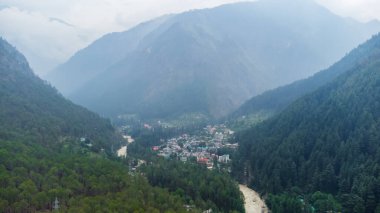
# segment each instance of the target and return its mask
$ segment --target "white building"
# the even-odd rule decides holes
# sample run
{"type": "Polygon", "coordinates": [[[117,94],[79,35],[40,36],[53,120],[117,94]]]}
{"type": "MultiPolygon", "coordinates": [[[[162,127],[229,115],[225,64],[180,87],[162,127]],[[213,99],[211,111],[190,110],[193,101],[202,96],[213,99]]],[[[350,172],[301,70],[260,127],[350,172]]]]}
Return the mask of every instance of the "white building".
{"type": "Polygon", "coordinates": [[[119,157],[126,158],[127,154],[127,146],[124,146],[120,148],[117,152],[117,156],[119,157]]]}
{"type": "Polygon", "coordinates": [[[228,163],[230,161],[229,154],[225,155],[223,155],[218,157],[218,162],[223,163],[228,163]]]}

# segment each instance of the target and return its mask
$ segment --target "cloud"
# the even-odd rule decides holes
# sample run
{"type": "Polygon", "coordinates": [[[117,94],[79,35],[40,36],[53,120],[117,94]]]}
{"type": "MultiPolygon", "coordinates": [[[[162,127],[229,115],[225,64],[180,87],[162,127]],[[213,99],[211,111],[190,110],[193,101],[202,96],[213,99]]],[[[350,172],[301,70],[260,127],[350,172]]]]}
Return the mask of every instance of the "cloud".
{"type": "Polygon", "coordinates": [[[141,22],[169,13],[176,13],[197,8],[213,7],[221,4],[235,2],[240,0],[140,0],[56,0],[41,0],[37,1],[23,0],[3,0],[0,4],[0,35],[16,46],[19,50],[25,54],[34,70],[41,75],[43,75],[59,64],[65,61],[78,50],[90,44],[90,43],[104,34],[117,31],[124,31],[141,22]]]}
{"type": "Polygon", "coordinates": [[[380,20],[380,1],[376,0],[317,0],[317,2],[325,6],[335,13],[341,16],[347,17],[351,17],[363,22],[367,22],[372,20],[375,19],[380,20]]]}
{"type": "Polygon", "coordinates": [[[85,44],[92,39],[91,32],[87,32],[60,22],[53,18],[46,17],[40,13],[27,11],[14,7],[8,7],[0,10],[0,34],[22,52],[23,52],[28,59],[31,65],[35,70],[39,70],[41,74],[45,72],[69,56],[79,48],[83,48],[85,44]]]}

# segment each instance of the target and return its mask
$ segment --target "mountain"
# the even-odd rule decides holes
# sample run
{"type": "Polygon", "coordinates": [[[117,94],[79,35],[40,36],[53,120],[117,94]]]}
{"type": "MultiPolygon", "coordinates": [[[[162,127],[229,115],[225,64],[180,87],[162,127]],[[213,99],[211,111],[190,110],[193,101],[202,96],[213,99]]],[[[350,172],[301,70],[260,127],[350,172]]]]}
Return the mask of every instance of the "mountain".
{"type": "Polygon", "coordinates": [[[319,72],[306,79],[300,80],[285,86],[280,87],[263,93],[250,99],[246,102],[234,112],[229,115],[228,119],[233,122],[238,120],[242,123],[249,123],[249,119],[260,118],[267,118],[280,112],[296,100],[304,95],[309,93],[330,82],[343,73],[354,68],[357,64],[368,60],[378,50],[374,47],[377,39],[373,39],[359,46],[344,57],[339,61],[327,69],[319,72]]]}
{"type": "Polygon", "coordinates": [[[110,151],[111,145],[116,143],[118,139],[113,128],[108,120],[104,119],[82,107],[76,105],[67,100],[48,84],[36,76],[30,68],[24,56],[4,40],[0,39],[0,100],[0,139],[11,140],[25,138],[37,142],[46,146],[54,146],[57,141],[71,140],[76,141],[83,137],[92,143],[94,152],[103,149],[110,151]]]}
{"type": "MultiPolygon", "coordinates": [[[[238,160],[234,162],[234,170],[242,180],[246,179],[250,184],[263,193],[269,193],[280,194],[284,193],[295,194],[295,203],[304,207],[309,203],[315,208],[324,202],[330,209],[316,209],[317,213],[331,210],[345,212],[374,212],[380,208],[380,198],[378,189],[380,185],[380,133],[380,95],[380,33],[348,56],[368,54],[352,62],[353,66],[334,80],[297,100],[282,112],[259,125],[240,134],[237,138],[239,145],[238,160]],[[298,197],[303,197],[302,205],[298,197]]],[[[281,195],[274,200],[286,202],[292,200],[281,195]]]]}
{"type": "Polygon", "coordinates": [[[116,116],[122,114],[138,114],[147,118],[161,118],[197,112],[218,118],[227,114],[234,110],[251,97],[260,93],[308,76],[330,65],[354,47],[365,40],[380,29],[380,25],[375,23],[364,24],[337,16],[312,1],[290,0],[279,1],[271,0],[231,4],[211,9],[196,10],[176,15],[167,16],[145,23],[125,32],[106,35],[76,54],[65,63],[52,72],[47,78],[65,95],[75,102],[107,116],[116,116]]]}
{"type": "Polygon", "coordinates": [[[132,52],[143,38],[148,34],[155,29],[164,21],[169,17],[162,17],[152,21],[141,24],[126,32],[121,33],[117,32],[105,35],[91,44],[91,45],[86,48],[79,51],[65,63],[56,68],[53,72],[48,74],[47,79],[51,80],[54,84],[62,93],[66,95],[71,93],[96,76],[103,71],[124,58],[128,53],[132,52]]]}

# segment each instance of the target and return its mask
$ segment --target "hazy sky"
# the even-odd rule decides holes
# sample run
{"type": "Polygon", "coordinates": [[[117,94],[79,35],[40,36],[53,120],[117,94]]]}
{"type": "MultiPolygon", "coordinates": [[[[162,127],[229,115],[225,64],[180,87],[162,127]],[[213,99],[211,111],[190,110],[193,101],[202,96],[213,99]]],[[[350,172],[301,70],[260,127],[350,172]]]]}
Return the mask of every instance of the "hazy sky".
{"type": "MultiPolygon", "coordinates": [[[[56,65],[65,61],[74,53],[78,50],[84,47],[102,35],[111,32],[125,30],[139,23],[167,13],[176,13],[192,9],[200,8],[211,7],[226,3],[238,2],[240,0],[0,0],[0,35],[16,46],[19,50],[25,54],[34,70],[41,75],[42,75],[56,65]]],[[[335,13],[343,16],[352,17],[361,21],[367,21],[376,18],[380,20],[380,0],[316,0],[335,13]]]]}

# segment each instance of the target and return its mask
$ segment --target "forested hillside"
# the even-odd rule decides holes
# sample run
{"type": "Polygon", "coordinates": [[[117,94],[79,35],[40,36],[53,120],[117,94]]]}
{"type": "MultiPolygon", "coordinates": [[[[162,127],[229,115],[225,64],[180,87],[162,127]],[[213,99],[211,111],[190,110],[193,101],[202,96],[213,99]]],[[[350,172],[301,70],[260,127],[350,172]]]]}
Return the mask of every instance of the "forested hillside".
{"type": "Polygon", "coordinates": [[[340,75],[352,69],[359,64],[366,61],[379,51],[378,43],[377,39],[372,39],[356,48],[336,63],[327,69],[319,72],[309,78],[291,83],[291,84],[268,91],[249,100],[240,107],[227,118],[233,122],[240,121],[241,124],[250,124],[249,121],[255,118],[267,118],[280,112],[297,99],[308,93],[314,91],[320,87],[333,80],[340,75]]]}
{"type": "MultiPolygon", "coordinates": [[[[377,35],[364,46],[371,48],[364,60],[355,61],[354,66],[336,79],[312,93],[296,101],[281,113],[258,126],[241,134],[237,138],[240,144],[238,156],[240,160],[235,161],[235,173],[243,180],[248,180],[251,186],[263,193],[284,194],[280,196],[269,196],[269,208],[277,208],[280,213],[291,204],[295,212],[301,212],[300,208],[311,205],[319,212],[330,210],[346,212],[373,212],[380,210],[380,195],[379,191],[380,181],[380,133],[380,35],[377,35]],[[331,209],[322,209],[321,201],[331,209]],[[323,193],[314,194],[318,191],[323,193]]],[[[356,52],[351,53],[361,55],[360,47],[356,52]]]]}
{"type": "MultiPolygon", "coordinates": [[[[187,212],[184,206],[184,201],[180,196],[171,194],[166,190],[151,186],[144,177],[138,175],[132,176],[128,174],[128,168],[124,163],[108,160],[103,156],[97,155],[74,146],[64,146],[60,150],[47,148],[35,143],[31,144],[23,140],[17,140],[7,141],[0,138],[0,212],[10,213],[17,212],[34,212],[49,211],[53,209],[53,201],[57,198],[59,202],[59,207],[62,212],[71,212],[75,213],[86,212],[187,212]]],[[[198,211],[195,207],[194,212],[198,211]]]]}
{"type": "Polygon", "coordinates": [[[214,211],[223,212],[244,212],[244,208],[241,194],[238,188],[237,183],[232,180],[227,173],[223,173],[216,171],[210,171],[205,167],[189,163],[185,163],[175,160],[160,160],[153,165],[149,165],[143,170],[146,174],[148,180],[153,186],[157,186],[169,189],[169,191],[174,192],[187,200],[192,202],[192,204],[203,209],[214,209],[214,211]]]}
{"type": "Polygon", "coordinates": [[[79,143],[80,138],[85,138],[87,142],[93,144],[91,149],[98,152],[103,149],[109,152],[112,144],[116,144],[118,139],[113,128],[108,120],[104,119],[82,107],[76,105],[67,100],[48,84],[34,75],[23,55],[22,55],[4,40],[0,40],[0,139],[7,140],[22,139],[35,142],[45,146],[54,146],[59,142],[70,141],[79,143]]]}

